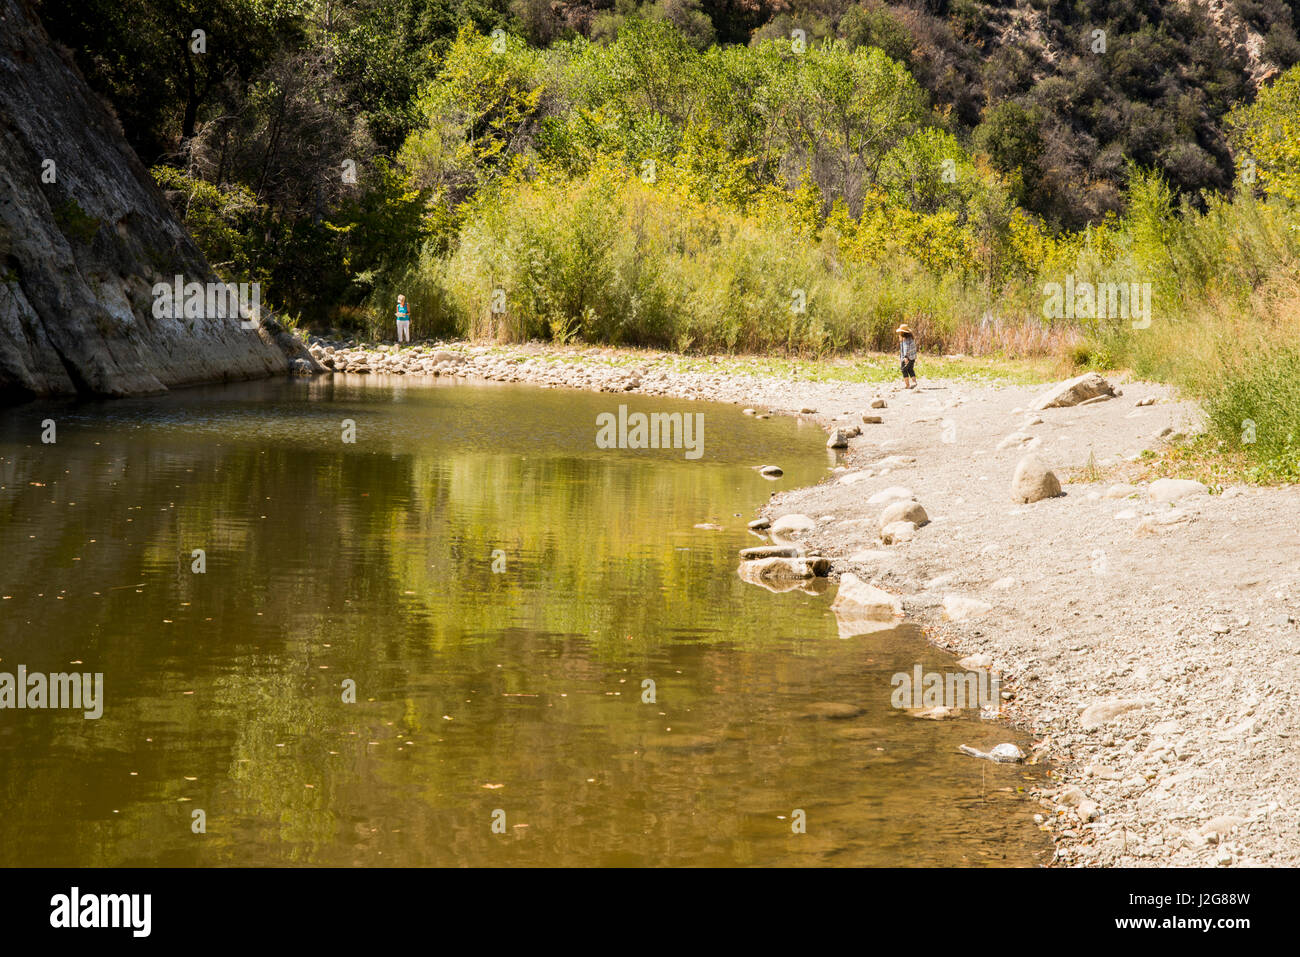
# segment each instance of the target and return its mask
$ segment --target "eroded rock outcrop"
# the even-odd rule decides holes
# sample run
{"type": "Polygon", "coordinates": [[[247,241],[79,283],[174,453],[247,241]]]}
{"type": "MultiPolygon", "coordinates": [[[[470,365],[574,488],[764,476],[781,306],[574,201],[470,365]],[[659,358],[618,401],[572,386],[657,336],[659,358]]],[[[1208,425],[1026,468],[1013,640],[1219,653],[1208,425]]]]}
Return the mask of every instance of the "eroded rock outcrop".
{"type": "Polygon", "coordinates": [[[238,319],[155,318],[153,286],[181,274],[187,282],[209,283],[218,279],[123,138],[119,126],[72,65],[56,51],[28,0],[0,0],[0,403],[35,396],[81,393],[114,396],[155,393],[177,386],[261,377],[292,371],[319,371],[319,367],[302,345],[271,321],[254,330],[242,330],[238,319]]]}

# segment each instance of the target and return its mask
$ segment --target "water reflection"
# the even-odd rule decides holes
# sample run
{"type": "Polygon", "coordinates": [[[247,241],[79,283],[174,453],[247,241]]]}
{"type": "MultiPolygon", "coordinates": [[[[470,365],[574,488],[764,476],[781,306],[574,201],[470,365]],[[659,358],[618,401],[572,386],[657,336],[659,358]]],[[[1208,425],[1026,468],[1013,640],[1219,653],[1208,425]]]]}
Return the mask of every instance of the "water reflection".
{"type": "Polygon", "coordinates": [[[496,385],[341,378],[196,389],[152,400],[23,406],[0,413],[0,670],[103,671],[108,702],[98,722],[60,712],[0,711],[0,864],[300,864],[573,865],[1032,864],[1047,852],[1019,792],[1033,769],[995,766],[954,753],[957,745],[1021,739],[984,722],[919,722],[889,708],[891,673],[949,664],[911,628],[840,641],[826,594],[770,592],[741,582],[733,571],[755,506],[775,489],[817,481],[828,464],[820,431],[783,418],[756,422],[729,406],[496,385]],[[705,413],[704,457],[689,462],[679,450],[600,450],[594,441],[597,414],[632,409],[705,413]],[[863,713],[843,720],[808,715],[820,701],[855,704],[863,713]],[[774,484],[751,468],[774,461],[786,470],[774,484]],[[39,443],[42,419],[57,420],[58,443],[39,443]],[[790,832],[794,808],[807,813],[807,834],[790,832]],[[193,833],[193,810],[206,813],[206,834],[193,833]],[[355,682],[356,703],[344,703],[345,681],[355,682]]]}

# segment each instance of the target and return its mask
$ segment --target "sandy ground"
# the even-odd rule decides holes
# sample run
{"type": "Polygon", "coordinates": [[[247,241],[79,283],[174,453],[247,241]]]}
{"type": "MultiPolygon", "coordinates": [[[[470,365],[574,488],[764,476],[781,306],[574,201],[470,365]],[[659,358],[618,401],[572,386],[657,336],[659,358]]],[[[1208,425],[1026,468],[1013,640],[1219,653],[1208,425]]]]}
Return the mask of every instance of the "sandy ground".
{"type": "Polygon", "coordinates": [[[848,571],[901,598],[906,618],[924,625],[932,640],[962,656],[986,654],[1010,695],[1001,716],[1036,735],[1032,758],[1049,761],[1059,786],[1040,793],[1042,823],[1056,838],[1056,864],[1214,866],[1300,864],[1300,716],[1300,488],[1229,488],[1165,503],[1149,502],[1145,486],[1126,497],[1106,498],[1112,484],[1087,467],[1121,469],[1127,459],[1160,444],[1162,430],[1194,431],[1197,410],[1160,385],[1122,382],[1122,396],[1096,404],[1024,413],[1043,386],[1003,386],[964,381],[922,381],[922,387],[787,381],[747,374],[672,372],[670,358],[608,364],[591,356],[564,363],[527,360],[537,348],[519,350],[520,362],[460,345],[455,360],[436,363],[442,374],[733,401],[762,412],[801,414],[827,427],[861,425],[838,470],[819,486],[779,493],[764,510],[769,519],[796,512],[817,520],[800,542],[833,560],[832,578],[848,571]],[[910,541],[886,547],[878,541],[880,506],[867,504],[873,494],[894,485],[909,488],[932,520],[910,541]],[[1026,505],[1013,504],[1009,484],[1025,447],[997,447],[1017,432],[1062,480],[1065,495],[1026,505]],[[966,617],[944,610],[956,597],[984,602],[966,617]],[[881,424],[860,424],[863,413],[881,416],[881,424]]]}

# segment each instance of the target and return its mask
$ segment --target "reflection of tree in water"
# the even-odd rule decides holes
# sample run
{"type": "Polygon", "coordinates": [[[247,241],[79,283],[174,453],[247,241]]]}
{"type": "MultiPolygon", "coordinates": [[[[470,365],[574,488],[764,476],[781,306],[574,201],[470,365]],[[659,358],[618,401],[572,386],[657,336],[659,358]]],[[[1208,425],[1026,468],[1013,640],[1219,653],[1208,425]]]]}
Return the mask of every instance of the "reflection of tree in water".
{"type": "MultiPolygon", "coordinates": [[[[303,863],[352,864],[745,862],[772,816],[809,746],[807,725],[790,726],[781,689],[806,687],[839,670],[859,682],[816,599],[773,595],[742,585],[731,571],[755,497],[749,469],[565,449],[543,456],[533,435],[517,449],[507,428],[489,445],[440,444],[414,409],[371,405],[347,411],[373,431],[377,414],[410,423],[411,440],[379,447],[279,441],[278,432],[241,409],[234,425],[190,435],[180,426],[62,431],[58,447],[36,450],[0,436],[0,546],[5,554],[0,660],[59,671],[76,659],[105,674],[106,716],[96,723],[49,712],[5,717],[18,735],[0,735],[0,863],[93,864],[303,863]],[[641,678],[658,681],[659,703],[639,702],[641,678]],[[507,810],[507,834],[489,832],[492,809],[507,810]],[[206,550],[207,574],[188,571],[193,548],[206,550]],[[190,811],[207,813],[207,834],[191,834],[190,811]],[[342,679],[356,680],[357,703],[341,702],[342,679]],[[701,520],[720,520],[734,532],[694,531],[701,520]],[[492,573],[493,549],[506,553],[506,573],[492,573]]],[[[317,428],[315,404],[290,408],[304,433],[317,428]]]]}

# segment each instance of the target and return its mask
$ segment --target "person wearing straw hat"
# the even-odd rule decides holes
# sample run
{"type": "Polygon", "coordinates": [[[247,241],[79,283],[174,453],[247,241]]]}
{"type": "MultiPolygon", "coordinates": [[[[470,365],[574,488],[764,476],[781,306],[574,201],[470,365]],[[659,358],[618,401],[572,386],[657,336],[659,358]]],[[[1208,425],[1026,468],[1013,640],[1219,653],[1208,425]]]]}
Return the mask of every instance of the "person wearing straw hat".
{"type": "Polygon", "coordinates": [[[917,355],[917,344],[912,332],[907,324],[903,323],[896,330],[899,340],[900,365],[906,389],[917,388],[916,376],[914,367],[917,355]]]}

